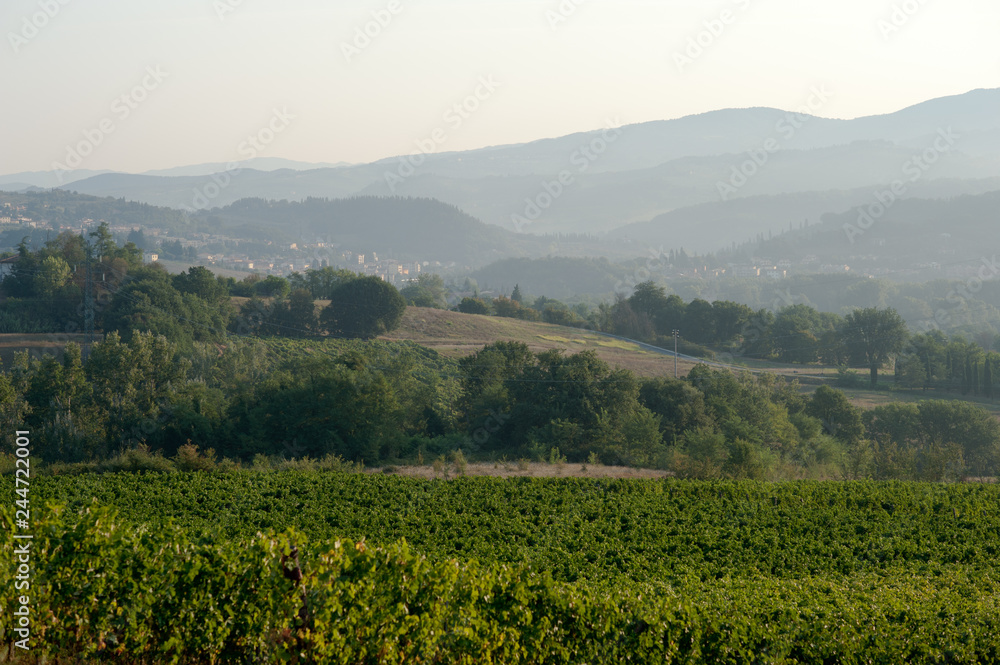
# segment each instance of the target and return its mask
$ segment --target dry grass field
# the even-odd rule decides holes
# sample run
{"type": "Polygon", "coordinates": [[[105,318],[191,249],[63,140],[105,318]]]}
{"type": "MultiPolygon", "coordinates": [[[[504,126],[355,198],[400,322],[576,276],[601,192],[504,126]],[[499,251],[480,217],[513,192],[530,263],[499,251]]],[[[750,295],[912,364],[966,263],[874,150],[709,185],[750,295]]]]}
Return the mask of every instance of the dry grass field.
{"type": "MultiPolygon", "coordinates": [[[[398,328],[382,340],[409,340],[434,350],[446,357],[457,358],[472,354],[486,345],[500,340],[524,342],[534,352],[560,348],[568,353],[590,349],[611,366],[624,368],[644,377],[673,376],[674,364],[672,357],[642,348],[636,344],[603,336],[580,329],[506,318],[464,314],[442,310],[408,307],[398,328]]],[[[869,408],[893,402],[911,402],[930,399],[964,400],[976,403],[1000,417],[1000,405],[996,401],[955,392],[870,390],[865,388],[843,389],[854,405],[869,408]]],[[[0,334],[0,359],[5,367],[10,367],[15,352],[27,350],[36,357],[48,353],[60,358],[65,344],[70,341],[81,343],[85,340],[83,334],[0,334]]],[[[742,361],[740,365],[751,371],[775,373],[799,381],[804,392],[812,392],[819,385],[832,384],[838,375],[836,369],[830,367],[791,365],[752,360],[742,361]]],[[[696,363],[686,359],[680,359],[677,366],[679,376],[685,376],[696,363]]],[[[883,371],[883,381],[890,381],[891,371],[883,371]]],[[[247,299],[233,298],[236,307],[247,299]]],[[[317,310],[328,303],[318,301],[317,310]]]]}
{"type": "MultiPolygon", "coordinates": [[[[444,356],[456,358],[472,354],[486,345],[498,341],[524,342],[534,352],[561,348],[571,353],[589,349],[596,352],[600,358],[612,366],[626,368],[641,376],[656,376],[673,375],[674,364],[672,357],[641,349],[637,345],[602,336],[580,329],[506,318],[464,314],[442,310],[409,307],[399,328],[383,338],[389,340],[409,340],[435,350],[444,356]]],[[[681,359],[678,364],[678,374],[684,376],[695,363],[681,359]]]]}
{"type": "Polygon", "coordinates": [[[16,352],[28,351],[32,356],[40,357],[44,354],[50,354],[60,358],[66,344],[71,341],[82,345],[85,339],[84,334],[0,334],[0,358],[4,368],[9,368],[16,352]]]}

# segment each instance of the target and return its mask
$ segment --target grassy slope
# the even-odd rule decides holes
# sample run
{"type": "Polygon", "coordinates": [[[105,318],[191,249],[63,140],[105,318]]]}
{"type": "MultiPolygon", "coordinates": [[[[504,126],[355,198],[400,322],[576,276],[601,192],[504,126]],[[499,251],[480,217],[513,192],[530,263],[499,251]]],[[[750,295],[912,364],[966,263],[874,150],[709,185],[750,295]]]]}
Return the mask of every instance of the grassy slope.
{"type": "MultiPolygon", "coordinates": [[[[642,376],[656,376],[673,375],[673,358],[642,350],[636,345],[605,337],[580,329],[506,318],[464,314],[442,310],[409,307],[399,328],[383,338],[390,340],[410,340],[430,348],[447,357],[460,357],[471,354],[486,345],[500,340],[523,342],[536,352],[552,349],[565,349],[571,352],[593,349],[608,364],[628,369],[642,376]]],[[[684,375],[695,364],[682,359],[678,364],[679,374],[684,375]]]]}
{"type": "MultiPolygon", "coordinates": [[[[674,367],[672,357],[643,350],[636,345],[605,337],[580,329],[504,318],[464,314],[442,310],[408,307],[399,328],[382,338],[388,340],[410,340],[436,351],[446,357],[456,358],[471,354],[488,344],[502,340],[525,342],[534,352],[552,349],[563,349],[572,352],[588,349],[594,350],[601,359],[613,366],[625,368],[645,377],[672,375],[674,367]]],[[[956,399],[975,402],[1000,417],[1000,403],[957,393],[914,391],[910,392],[860,389],[844,389],[853,404],[867,408],[898,401],[910,402],[928,399],[956,399]]],[[[67,341],[83,342],[82,334],[0,334],[0,360],[9,368],[15,351],[30,350],[33,354],[52,353],[58,357],[67,341]]],[[[789,379],[798,379],[805,390],[810,392],[823,383],[832,383],[837,375],[836,369],[828,367],[789,365],[753,360],[745,363],[749,370],[779,373],[789,379]]],[[[682,359],[678,363],[678,375],[685,376],[695,363],[682,359]]],[[[882,381],[891,382],[891,373],[882,372],[882,381]]],[[[236,307],[244,299],[234,299],[236,307]]],[[[318,309],[327,303],[319,300],[318,309]]]]}
{"type": "MultiPolygon", "coordinates": [[[[45,333],[41,334],[0,334],[0,360],[3,368],[10,368],[15,352],[28,351],[32,357],[41,357],[45,354],[51,354],[61,359],[63,350],[68,342],[72,341],[82,345],[85,341],[85,335],[78,333],[45,333]]],[[[100,334],[94,338],[100,340],[100,334]]]]}
{"type": "MultiPolygon", "coordinates": [[[[565,348],[569,353],[591,348],[609,365],[626,368],[641,376],[669,376],[673,374],[673,361],[671,357],[642,350],[635,345],[604,337],[579,329],[513,319],[464,314],[442,310],[409,307],[399,328],[383,338],[389,340],[410,340],[433,349],[447,357],[460,357],[470,354],[494,341],[507,340],[524,342],[534,351],[565,348]]],[[[843,389],[853,404],[867,408],[898,401],[911,402],[930,399],[962,400],[975,402],[1000,417],[1000,405],[993,401],[954,393],[930,391],[895,391],[859,389],[843,389]]],[[[805,391],[812,392],[818,385],[832,384],[837,377],[837,368],[776,363],[749,359],[745,363],[748,370],[773,372],[800,381],[805,391]]],[[[678,364],[678,372],[682,377],[696,364],[682,358],[678,364]]],[[[883,371],[880,375],[883,382],[891,382],[892,373],[883,371]]],[[[867,371],[859,370],[863,377],[867,377],[867,371]]]]}

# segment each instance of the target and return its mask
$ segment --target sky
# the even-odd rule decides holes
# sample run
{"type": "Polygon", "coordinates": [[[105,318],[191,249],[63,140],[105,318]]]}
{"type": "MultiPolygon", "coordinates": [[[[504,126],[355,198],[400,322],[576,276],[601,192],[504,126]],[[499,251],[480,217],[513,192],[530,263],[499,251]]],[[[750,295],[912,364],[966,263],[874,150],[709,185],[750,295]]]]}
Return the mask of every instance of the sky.
{"type": "Polygon", "coordinates": [[[5,0],[0,6],[0,84],[4,99],[0,125],[0,174],[75,168],[136,172],[209,162],[231,162],[253,157],[277,157],[312,162],[367,162],[420,150],[458,150],[529,141],[603,127],[614,119],[623,124],[675,118],[717,109],[766,106],[789,110],[801,107],[818,85],[830,94],[814,114],[837,119],[888,113],[925,100],[1000,85],[1000,4],[994,0],[723,0],[363,0],[5,0]]]}

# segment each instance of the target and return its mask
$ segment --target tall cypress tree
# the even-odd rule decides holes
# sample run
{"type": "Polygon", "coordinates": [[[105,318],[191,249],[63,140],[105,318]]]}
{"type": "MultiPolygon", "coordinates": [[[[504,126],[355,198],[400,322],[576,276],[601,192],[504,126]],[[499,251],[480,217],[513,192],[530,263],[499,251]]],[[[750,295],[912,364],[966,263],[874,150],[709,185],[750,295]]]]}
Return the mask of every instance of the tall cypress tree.
{"type": "Polygon", "coordinates": [[[519,303],[522,302],[522,294],[518,284],[516,284],[510,298],[511,300],[519,303]]]}
{"type": "Polygon", "coordinates": [[[987,354],[984,361],[983,384],[985,396],[992,400],[993,396],[993,387],[992,364],[991,358],[989,354],[987,354]]]}

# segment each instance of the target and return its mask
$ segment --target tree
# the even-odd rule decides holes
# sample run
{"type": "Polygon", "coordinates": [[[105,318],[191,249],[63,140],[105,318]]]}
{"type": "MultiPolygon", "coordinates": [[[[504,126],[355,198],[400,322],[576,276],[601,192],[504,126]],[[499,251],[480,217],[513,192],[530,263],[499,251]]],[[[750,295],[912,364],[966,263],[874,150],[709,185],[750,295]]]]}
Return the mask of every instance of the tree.
{"type": "Polygon", "coordinates": [[[519,302],[500,296],[492,301],[492,307],[497,316],[502,317],[536,321],[540,318],[537,312],[531,308],[523,307],[519,302]]]}
{"type": "Polygon", "coordinates": [[[127,238],[127,242],[133,243],[136,246],[141,250],[145,250],[148,249],[148,242],[142,228],[134,228],[129,231],[127,238]]]}
{"type": "Polygon", "coordinates": [[[394,286],[375,276],[367,276],[341,284],[332,295],[331,303],[321,313],[321,324],[332,336],[368,339],[391,331],[398,327],[406,308],[405,299],[394,286]]]}
{"type": "Polygon", "coordinates": [[[968,471],[977,476],[991,476],[997,473],[997,463],[1000,459],[1000,423],[985,409],[975,404],[954,400],[929,400],[918,403],[919,422],[917,430],[923,453],[924,475],[928,480],[939,480],[945,477],[955,478],[968,471]]]}
{"type": "Polygon", "coordinates": [[[865,432],[860,409],[852,405],[842,391],[824,385],[819,387],[814,393],[804,409],[806,414],[820,420],[826,433],[850,444],[855,444],[865,436],[865,432]]]}
{"type": "Polygon", "coordinates": [[[315,310],[315,304],[311,292],[306,289],[297,289],[291,292],[287,301],[276,307],[274,313],[280,324],[278,333],[285,336],[298,337],[306,336],[315,330],[318,322],[315,310]]]}
{"type": "Polygon", "coordinates": [[[745,305],[727,301],[716,301],[711,304],[715,320],[715,329],[717,340],[720,344],[725,344],[739,337],[744,328],[750,320],[754,313],[752,309],[745,305]]]}
{"type": "Polygon", "coordinates": [[[704,395],[698,390],[683,380],[662,377],[643,380],[640,387],[639,398],[641,403],[660,418],[660,430],[665,444],[675,444],[680,436],[686,431],[711,426],[711,420],[706,411],[704,395]]]}
{"type": "Polygon", "coordinates": [[[210,303],[218,304],[229,298],[227,290],[210,270],[202,266],[190,267],[186,273],[182,272],[172,278],[173,286],[182,293],[189,293],[197,296],[210,303]]]}
{"type": "Polygon", "coordinates": [[[30,412],[31,408],[25,399],[5,373],[0,372],[0,426],[6,432],[12,432],[18,429],[23,429],[25,418],[30,412]]]}
{"type": "Polygon", "coordinates": [[[611,310],[611,329],[614,333],[631,339],[650,340],[655,336],[655,326],[649,315],[645,312],[637,312],[632,306],[629,300],[619,293],[616,297],[616,301],[611,310]]]}
{"type": "Polygon", "coordinates": [[[523,299],[521,291],[518,284],[516,284],[510,298],[513,302],[521,303],[523,299]]]}
{"type": "Polygon", "coordinates": [[[986,397],[992,400],[993,396],[993,375],[992,371],[993,359],[993,353],[986,355],[984,359],[983,382],[983,389],[986,397]]]}
{"type": "Polygon", "coordinates": [[[635,285],[633,294],[628,298],[627,302],[632,311],[639,315],[645,315],[652,324],[655,333],[666,334],[670,332],[663,327],[666,321],[669,304],[664,288],[651,281],[646,281],[635,285]]]}
{"type": "MultiPolygon", "coordinates": [[[[116,332],[111,332],[102,342],[95,344],[85,368],[93,390],[93,400],[106,426],[107,434],[103,441],[104,446],[117,444],[117,449],[130,449],[143,442],[156,430],[174,386],[181,383],[186,373],[187,363],[177,362],[175,346],[164,337],[142,332],[136,332],[126,344],[116,332]]],[[[105,448],[102,453],[116,452],[116,448],[105,448]]]]}
{"type": "Polygon", "coordinates": [[[821,331],[822,321],[819,313],[809,305],[797,304],[782,309],[776,316],[773,328],[774,338],[781,362],[810,363],[818,359],[820,347],[819,335],[821,331]]]}
{"type": "Polygon", "coordinates": [[[716,341],[715,318],[712,304],[702,299],[696,299],[687,304],[682,330],[684,338],[703,344],[711,344],[716,341]]]}
{"type": "Polygon", "coordinates": [[[435,274],[421,274],[416,283],[403,288],[401,292],[409,305],[419,307],[443,309],[447,307],[447,290],[441,277],[435,274]]]}
{"type": "Polygon", "coordinates": [[[129,340],[134,332],[149,331],[166,336],[173,342],[186,349],[193,341],[215,341],[224,337],[232,312],[228,301],[211,303],[191,293],[181,293],[174,286],[169,276],[160,269],[149,267],[137,271],[138,279],[129,281],[116,292],[109,307],[103,312],[102,323],[105,331],[119,331],[124,339],[129,340]]]}
{"type": "Polygon", "coordinates": [[[464,297],[458,307],[458,311],[462,313],[471,314],[488,315],[490,311],[489,305],[480,298],[464,297]]]}
{"type": "Polygon", "coordinates": [[[49,256],[42,260],[39,272],[35,277],[34,284],[35,291],[38,297],[44,300],[51,300],[64,285],[69,281],[71,273],[70,267],[65,260],[57,256],[49,256]]]}
{"type": "Polygon", "coordinates": [[[123,247],[119,247],[114,240],[107,222],[102,222],[96,230],[90,233],[89,237],[93,239],[92,246],[95,254],[107,270],[112,265],[114,260],[118,259],[123,261],[126,269],[137,268],[142,265],[142,250],[131,242],[127,242],[123,247]]]}
{"type": "Polygon", "coordinates": [[[593,452],[605,463],[633,466],[649,464],[663,451],[658,418],[640,403],[638,378],[626,370],[612,369],[591,350],[564,357],[561,350],[549,350],[536,355],[537,363],[523,368],[519,377],[505,382],[512,404],[510,415],[495,440],[524,447],[531,454],[546,453],[555,446],[573,462],[583,461],[593,452]]]}
{"type": "Polygon", "coordinates": [[[274,275],[268,275],[265,279],[254,284],[254,288],[255,294],[263,297],[284,298],[290,291],[290,285],[287,279],[274,275]]]}
{"type": "Polygon", "coordinates": [[[179,239],[172,242],[165,241],[160,244],[159,253],[170,259],[182,260],[185,256],[184,252],[184,248],[179,239]]]}
{"type": "Polygon", "coordinates": [[[333,292],[340,284],[358,278],[358,273],[347,270],[327,266],[319,269],[307,269],[304,275],[296,272],[287,277],[292,290],[303,288],[310,291],[314,299],[329,300],[333,292]]]}
{"type": "Polygon", "coordinates": [[[541,310],[542,320],[547,323],[566,326],[577,326],[583,322],[579,316],[562,303],[551,301],[541,310]]]}
{"type": "Polygon", "coordinates": [[[894,309],[867,308],[853,311],[845,317],[843,332],[845,342],[855,362],[863,363],[869,367],[871,387],[877,387],[878,370],[895,354],[902,350],[908,336],[908,332],[904,321],[894,309]]]}
{"type": "Polygon", "coordinates": [[[102,222],[95,230],[89,233],[89,237],[93,239],[92,244],[95,254],[103,260],[105,258],[112,258],[116,256],[118,248],[114,240],[107,222],[102,222]]]}

